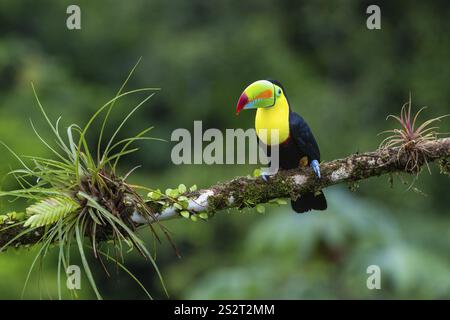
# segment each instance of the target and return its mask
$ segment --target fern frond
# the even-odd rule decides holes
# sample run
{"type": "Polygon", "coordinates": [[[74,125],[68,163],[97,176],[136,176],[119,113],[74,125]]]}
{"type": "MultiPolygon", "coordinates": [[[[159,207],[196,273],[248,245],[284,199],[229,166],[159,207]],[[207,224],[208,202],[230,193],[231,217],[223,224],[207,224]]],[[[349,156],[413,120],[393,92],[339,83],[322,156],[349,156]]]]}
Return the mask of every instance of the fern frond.
{"type": "Polygon", "coordinates": [[[79,208],[79,204],[71,198],[67,197],[53,197],[41,201],[30,206],[26,209],[26,213],[30,216],[24,224],[24,228],[29,226],[32,228],[45,226],[53,224],[67,215],[75,211],[79,208]]]}

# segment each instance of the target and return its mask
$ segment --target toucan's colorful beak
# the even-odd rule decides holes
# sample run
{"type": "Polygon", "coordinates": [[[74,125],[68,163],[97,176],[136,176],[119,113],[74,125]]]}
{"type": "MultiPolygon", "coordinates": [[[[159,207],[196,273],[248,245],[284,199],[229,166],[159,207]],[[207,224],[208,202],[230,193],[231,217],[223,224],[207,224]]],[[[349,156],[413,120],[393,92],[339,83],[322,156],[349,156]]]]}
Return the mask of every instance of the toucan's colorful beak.
{"type": "Polygon", "coordinates": [[[238,115],[240,112],[246,105],[249,101],[247,94],[244,92],[243,92],[238,101],[238,103],[236,109],[236,114],[238,115]]]}
{"type": "Polygon", "coordinates": [[[275,90],[274,86],[270,81],[264,80],[260,80],[253,83],[246,88],[239,98],[238,103],[236,109],[236,114],[239,114],[241,110],[244,110],[260,108],[265,108],[273,106],[275,103],[275,90]]]}

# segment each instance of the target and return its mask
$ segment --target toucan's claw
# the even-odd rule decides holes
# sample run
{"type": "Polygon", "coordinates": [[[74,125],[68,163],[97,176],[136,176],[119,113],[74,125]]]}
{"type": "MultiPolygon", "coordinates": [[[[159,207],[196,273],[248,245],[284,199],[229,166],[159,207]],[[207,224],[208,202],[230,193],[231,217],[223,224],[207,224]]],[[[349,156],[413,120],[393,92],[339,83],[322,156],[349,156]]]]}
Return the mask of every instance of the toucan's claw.
{"type": "Polygon", "coordinates": [[[271,176],[263,173],[262,172],[261,177],[266,183],[269,182],[270,177],[271,176]]]}
{"type": "Polygon", "coordinates": [[[314,171],[316,176],[320,179],[321,177],[319,162],[317,160],[313,160],[310,165],[311,167],[314,171]]]}

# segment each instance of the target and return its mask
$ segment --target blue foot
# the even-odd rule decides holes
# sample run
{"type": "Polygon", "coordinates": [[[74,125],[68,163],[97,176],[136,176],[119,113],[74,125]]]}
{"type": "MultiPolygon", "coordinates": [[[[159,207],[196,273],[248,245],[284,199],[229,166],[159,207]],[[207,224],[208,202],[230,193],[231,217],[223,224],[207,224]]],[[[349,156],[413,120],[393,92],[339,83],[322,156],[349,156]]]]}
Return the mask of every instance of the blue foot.
{"type": "Polygon", "coordinates": [[[270,175],[269,175],[263,173],[262,172],[261,177],[266,183],[269,181],[270,175]]]}
{"type": "Polygon", "coordinates": [[[313,160],[310,165],[313,170],[314,170],[315,174],[318,178],[321,178],[319,162],[317,160],[313,160]]]}

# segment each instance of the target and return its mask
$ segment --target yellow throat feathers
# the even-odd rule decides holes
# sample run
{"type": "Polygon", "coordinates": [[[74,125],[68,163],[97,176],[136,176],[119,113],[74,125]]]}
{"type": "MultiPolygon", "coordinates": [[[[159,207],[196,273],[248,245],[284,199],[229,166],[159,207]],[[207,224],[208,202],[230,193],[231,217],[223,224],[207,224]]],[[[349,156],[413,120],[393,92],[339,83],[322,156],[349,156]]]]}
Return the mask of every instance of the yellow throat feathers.
{"type": "Polygon", "coordinates": [[[284,94],[279,97],[277,97],[275,105],[268,108],[258,108],[256,113],[255,122],[255,127],[258,138],[266,145],[276,145],[282,143],[288,139],[289,135],[289,106],[284,94]],[[276,132],[278,132],[278,143],[275,138],[272,142],[272,133],[276,136],[276,132]]]}

